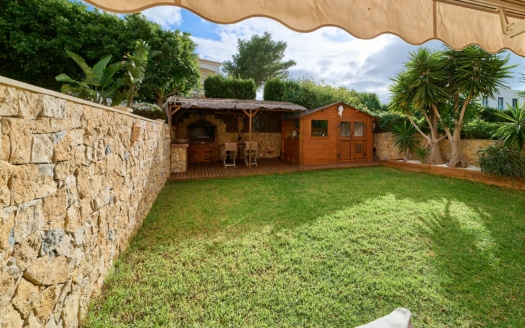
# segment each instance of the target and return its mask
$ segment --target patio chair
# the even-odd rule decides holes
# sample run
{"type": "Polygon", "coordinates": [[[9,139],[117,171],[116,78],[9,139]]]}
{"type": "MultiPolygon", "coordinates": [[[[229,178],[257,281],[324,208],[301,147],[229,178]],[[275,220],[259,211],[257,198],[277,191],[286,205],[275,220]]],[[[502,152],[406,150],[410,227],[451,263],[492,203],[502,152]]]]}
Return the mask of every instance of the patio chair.
{"type": "Polygon", "coordinates": [[[237,154],[237,143],[230,143],[226,142],[224,145],[224,155],[223,162],[225,167],[231,166],[236,167],[236,163],[235,162],[237,154]]]}
{"type": "Polygon", "coordinates": [[[245,162],[247,166],[253,165],[257,166],[257,161],[258,151],[257,153],[258,143],[256,142],[246,142],[246,146],[244,152],[244,156],[245,162]]]}

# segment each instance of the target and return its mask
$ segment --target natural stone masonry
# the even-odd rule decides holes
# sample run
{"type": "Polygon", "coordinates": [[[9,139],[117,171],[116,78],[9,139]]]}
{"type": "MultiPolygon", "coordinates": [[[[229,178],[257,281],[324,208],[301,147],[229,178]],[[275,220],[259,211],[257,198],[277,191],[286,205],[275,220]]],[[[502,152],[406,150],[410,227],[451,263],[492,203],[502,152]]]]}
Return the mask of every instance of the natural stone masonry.
{"type": "Polygon", "coordinates": [[[130,238],[139,227],[157,195],[167,179],[170,171],[170,150],[169,139],[166,135],[166,125],[88,102],[0,77],[0,327],[77,327],[86,313],[90,299],[100,292],[102,284],[114,261],[126,247],[130,238]],[[132,125],[136,122],[141,126],[140,139],[131,143],[132,125]]]}
{"type": "MultiPolygon", "coordinates": [[[[392,133],[386,132],[388,133],[374,133],[374,147],[376,152],[376,156],[381,160],[398,159],[402,159],[403,155],[394,144],[392,133]]],[[[490,140],[462,139],[461,142],[462,152],[469,164],[469,165],[478,166],[479,155],[478,150],[483,149],[496,142],[495,140],[490,140]]],[[[449,140],[445,139],[439,142],[441,151],[445,160],[449,161],[451,152],[449,140]]],[[[408,154],[408,159],[417,159],[417,157],[413,154],[408,154]]],[[[422,141],[420,146],[424,147],[427,141],[422,141]]]]}

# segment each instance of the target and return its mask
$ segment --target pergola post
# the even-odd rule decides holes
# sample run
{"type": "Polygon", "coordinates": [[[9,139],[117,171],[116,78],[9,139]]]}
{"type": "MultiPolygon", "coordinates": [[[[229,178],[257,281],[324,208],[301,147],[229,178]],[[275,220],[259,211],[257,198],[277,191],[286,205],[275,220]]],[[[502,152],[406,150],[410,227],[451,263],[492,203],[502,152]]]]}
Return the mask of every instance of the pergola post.
{"type": "Polygon", "coordinates": [[[172,118],[174,114],[175,114],[183,107],[179,105],[171,105],[173,106],[168,106],[167,109],[168,123],[170,130],[170,143],[177,137],[173,135],[172,118]]]}
{"type": "MultiPolygon", "coordinates": [[[[260,110],[256,110],[250,109],[249,112],[244,109],[241,110],[248,116],[249,120],[249,146],[251,146],[252,138],[252,119],[259,111],[260,110]]],[[[251,168],[251,163],[252,155],[251,157],[251,152],[252,151],[248,152],[248,162],[250,163],[249,168],[251,168]]]]}

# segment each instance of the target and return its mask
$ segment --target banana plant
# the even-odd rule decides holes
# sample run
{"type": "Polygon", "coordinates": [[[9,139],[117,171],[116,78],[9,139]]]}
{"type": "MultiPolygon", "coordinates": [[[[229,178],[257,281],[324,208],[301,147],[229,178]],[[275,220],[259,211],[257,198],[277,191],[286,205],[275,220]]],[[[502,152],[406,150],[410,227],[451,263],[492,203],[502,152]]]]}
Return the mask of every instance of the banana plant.
{"type": "MultiPolygon", "coordinates": [[[[112,56],[110,55],[103,58],[92,67],[86,64],[85,60],[79,55],[71,51],[66,51],[69,56],[77,63],[84,73],[84,77],[80,80],[76,80],[64,73],[56,76],[56,81],[64,83],[61,88],[61,92],[80,98],[107,106],[109,98],[113,100],[119,90],[123,85],[122,79],[117,78],[116,75],[123,67],[123,63],[119,62],[113,64],[109,64],[112,56]]],[[[118,101],[112,101],[110,105],[118,105],[118,101]]]]}
{"type": "Polygon", "coordinates": [[[131,107],[133,100],[137,94],[146,74],[146,68],[149,60],[161,53],[158,51],[151,51],[151,47],[145,41],[139,40],[135,42],[135,50],[131,54],[129,53],[124,56],[125,59],[122,63],[124,69],[126,70],[123,79],[125,90],[118,92],[118,98],[127,102],[127,107],[131,107]]]}

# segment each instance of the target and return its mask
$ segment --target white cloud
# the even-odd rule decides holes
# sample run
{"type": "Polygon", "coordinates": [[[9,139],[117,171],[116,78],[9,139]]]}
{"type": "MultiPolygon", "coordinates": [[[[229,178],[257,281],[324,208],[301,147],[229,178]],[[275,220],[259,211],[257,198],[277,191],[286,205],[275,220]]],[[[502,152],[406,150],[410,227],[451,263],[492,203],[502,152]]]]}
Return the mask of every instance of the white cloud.
{"type": "MultiPolygon", "coordinates": [[[[201,58],[221,62],[232,59],[232,55],[237,54],[237,39],[249,39],[255,34],[261,35],[265,32],[271,33],[273,40],[287,42],[285,60],[292,59],[298,64],[289,69],[292,78],[308,77],[337,87],[342,86],[362,92],[375,92],[384,104],[389,100],[388,88],[391,83],[391,78],[404,69],[404,63],[408,60],[410,52],[416,50],[417,46],[410,45],[395,35],[384,34],[370,40],[357,39],[341,29],[333,27],[326,27],[307,33],[298,33],[273,20],[264,18],[252,18],[235,24],[217,25],[212,23],[201,24],[193,29],[203,28],[212,29],[211,35],[218,36],[215,40],[204,38],[192,37],[198,45],[197,52],[201,58]]],[[[158,7],[157,11],[150,13],[146,10],[147,17],[163,25],[183,24],[179,28],[191,32],[192,26],[184,26],[179,12],[172,7],[158,7]],[[175,20],[169,16],[174,15],[175,20]]],[[[525,64],[525,58],[511,54],[511,63],[521,65],[514,70],[515,78],[508,81],[513,89],[524,89],[519,75],[525,64]]],[[[439,41],[430,41],[423,45],[432,49],[443,49],[443,44],[439,41]]]]}
{"type": "Polygon", "coordinates": [[[142,11],[142,12],[149,20],[157,23],[165,29],[172,29],[181,25],[183,22],[181,11],[182,9],[178,7],[172,6],[164,6],[160,7],[155,7],[142,11]]]}

